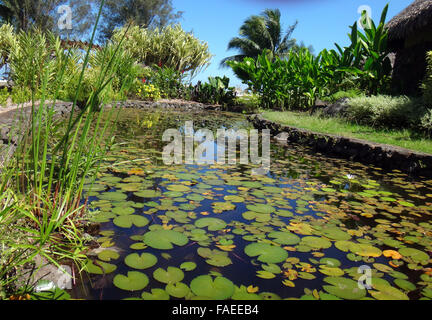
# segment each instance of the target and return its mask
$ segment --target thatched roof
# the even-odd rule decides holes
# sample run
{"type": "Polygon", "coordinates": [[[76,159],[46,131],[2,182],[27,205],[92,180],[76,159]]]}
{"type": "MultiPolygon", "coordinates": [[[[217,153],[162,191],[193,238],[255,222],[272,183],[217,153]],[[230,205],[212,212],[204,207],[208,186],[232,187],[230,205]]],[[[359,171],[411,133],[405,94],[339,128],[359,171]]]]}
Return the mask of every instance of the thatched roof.
{"type": "Polygon", "coordinates": [[[387,26],[389,30],[389,41],[395,41],[405,39],[426,28],[430,28],[432,33],[432,0],[416,0],[406,8],[398,15],[396,16],[388,22],[387,26]]]}

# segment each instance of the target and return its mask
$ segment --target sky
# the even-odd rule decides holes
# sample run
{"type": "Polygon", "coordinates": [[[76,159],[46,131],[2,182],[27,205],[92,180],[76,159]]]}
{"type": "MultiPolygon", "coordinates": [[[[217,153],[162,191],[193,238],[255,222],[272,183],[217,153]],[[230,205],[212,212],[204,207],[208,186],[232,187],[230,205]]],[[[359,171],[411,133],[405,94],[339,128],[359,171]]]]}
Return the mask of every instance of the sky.
{"type": "Polygon", "coordinates": [[[214,1],[202,0],[173,0],[173,6],[176,11],[184,11],[183,15],[179,22],[186,31],[192,31],[197,38],[208,43],[210,52],[214,55],[210,66],[195,77],[191,82],[195,83],[199,80],[206,81],[209,76],[228,76],[231,80],[230,85],[244,87],[229,68],[220,68],[220,62],[223,58],[237,54],[235,50],[227,50],[227,46],[231,38],[238,36],[239,29],[245,20],[252,15],[258,15],[266,8],[274,9],[279,8],[281,12],[281,20],[284,31],[298,19],[299,23],[292,36],[299,42],[303,41],[306,46],[312,45],[315,53],[319,53],[322,49],[335,49],[334,42],[344,47],[349,44],[348,34],[350,31],[349,26],[359,19],[362,6],[370,6],[372,19],[377,22],[380,18],[382,10],[389,2],[389,11],[387,17],[387,21],[399,13],[413,1],[409,0],[218,0],[214,1]]]}

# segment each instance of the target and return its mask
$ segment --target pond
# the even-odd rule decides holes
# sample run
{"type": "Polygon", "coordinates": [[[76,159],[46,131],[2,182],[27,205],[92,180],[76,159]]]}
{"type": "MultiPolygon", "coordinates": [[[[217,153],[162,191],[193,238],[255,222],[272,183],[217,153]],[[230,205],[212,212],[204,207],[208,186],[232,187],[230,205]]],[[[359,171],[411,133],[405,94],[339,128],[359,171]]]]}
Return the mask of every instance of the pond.
{"type": "Polygon", "coordinates": [[[340,299],[432,299],[432,268],[431,264],[432,242],[432,178],[414,179],[396,170],[391,171],[316,154],[301,145],[284,146],[271,141],[271,171],[266,175],[251,175],[252,165],[164,165],[160,156],[167,142],[162,142],[162,133],[169,128],[183,128],[186,121],[192,121],[196,130],[203,128],[214,130],[221,128],[247,129],[251,126],[242,115],[228,113],[121,110],[116,133],[116,146],[110,153],[95,183],[85,186],[92,211],[92,221],[100,223],[99,248],[92,251],[81,283],[73,289],[73,298],[98,299],[229,299],[238,300],[302,298],[319,300],[340,299]]]}

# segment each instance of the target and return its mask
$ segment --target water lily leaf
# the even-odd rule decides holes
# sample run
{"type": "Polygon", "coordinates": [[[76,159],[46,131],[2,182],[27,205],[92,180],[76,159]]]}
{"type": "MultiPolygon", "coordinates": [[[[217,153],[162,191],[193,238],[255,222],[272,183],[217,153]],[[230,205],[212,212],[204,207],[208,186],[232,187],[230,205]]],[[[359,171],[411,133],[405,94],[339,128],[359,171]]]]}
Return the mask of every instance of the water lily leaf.
{"type": "Polygon", "coordinates": [[[190,287],[193,293],[198,296],[205,297],[211,300],[222,300],[229,299],[234,293],[235,288],[233,283],[229,279],[219,276],[214,279],[209,275],[203,275],[195,278],[190,282],[190,287]]]}
{"type": "Polygon", "coordinates": [[[275,212],[275,208],[269,205],[265,204],[257,204],[255,205],[248,205],[246,206],[248,210],[256,212],[265,214],[269,214],[275,212]]]}
{"type": "Polygon", "coordinates": [[[320,265],[319,271],[324,274],[329,276],[338,277],[342,276],[345,272],[341,269],[337,267],[331,267],[326,265],[322,265],[321,267],[320,265]]]}
{"type": "Polygon", "coordinates": [[[236,203],[242,203],[246,200],[243,197],[235,195],[229,195],[224,197],[224,200],[236,203]]]}
{"type": "Polygon", "coordinates": [[[180,265],[180,268],[185,271],[193,271],[197,266],[195,262],[185,262],[180,265]]]}
{"type": "Polygon", "coordinates": [[[259,295],[255,294],[257,293],[249,292],[247,287],[243,285],[239,287],[235,287],[235,291],[231,298],[233,300],[262,300],[262,299],[259,295]]]}
{"type": "Polygon", "coordinates": [[[101,193],[98,197],[99,199],[113,201],[119,201],[126,200],[127,198],[127,194],[121,192],[115,191],[117,192],[107,192],[101,193]]]}
{"type": "Polygon", "coordinates": [[[197,254],[206,259],[206,263],[207,263],[214,266],[220,267],[224,267],[229,265],[232,264],[232,260],[228,257],[228,252],[220,251],[216,249],[212,250],[208,248],[202,248],[202,247],[197,249],[197,254]]]}
{"type": "Polygon", "coordinates": [[[406,291],[412,291],[416,289],[416,286],[412,283],[406,280],[402,279],[395,279],[394,282],[397,286],[406,291]]]}
{"type": "Polygon", "coordinates": [[[275,246],[265,243],[253,243],[246,246],[244,250],[247,255],[251,257],[258,257],[258,260],[265,263],[279,263],[283,261],[288,257],[288,253],[280,247],[275,246]]]}
{"type": "Polygon", "coordinates": [[[147,232],[144,236],[143,242],[149,246],[156,249],[167,250],[173,248],[173,244],[180,246],[185,246],[188,242],[188,238],[183,234],[179,232],[171,230],[156,230],[147,232]]]}
{"type": "Polygon", "coordinates": [[[136,291],[144,289],[147,285],[148,285],[149,281],[148,277],[144,274],[140,272],[136,271],[129,271],[126,276],[121,274],[117,274],[114,278],[113,280],[113,284],[120,289],[127,291],[136,291]]]}
{"type": "Polygon", "coordinates": [[[367,257],[379,257],[382,255],[382,251],[379,249],[368,244],[360,243],[352,243],[350,250],[353,253],[360,256],[367,257]]]}
{"type": "Polygon", "coordinates": [[[190,191],[190,187],[189,187],[185,185],[169,185],[167,188],[168,190],[178,192],[185,192],[190,191]]]}
{"type": "Polygon", "coordinates": [[[112,212],[118,215],[130,215],[134,213],[135,211],[135,209],[130,207],[116,207],[112,209],[112,212]]]}
{"type": "Polygon", "coordinates": [[[377,284],[372,282],[372,284],[373,288],[378,291],[376,291],[370,290],[369,292],[375,299],[380,300],[409,300],[408,296],[404,293],[398,289],[386,284],[382,283],[377,284]]]}
{"type": "Polygon", "coordinates": [[[329,240],[323,238],[312,236],[306,236],[301,239],[301,241],[300,245],[304,245],[310,247],[314,249],[325,249],[330,248],[332,244],[331,243],[329,240]]]}
{"type": "Polygon", "coordinates": [[[353,280],[341,277],[327,277],[323,280],[331,285],[327,285],[323,286],[324,290],[333,295],[343,299],[356,300],[366,297],[366,290],[363,288],[359,288],[358,282],[353,280]]]}
{"type": "Polygon", "coordinates": [[[146,218],[142,216],[134,215],[126,215],[122,216],[119,216],[114,219],[113,222],[115,225],[121,228],[130,228],[134,225],[137,227],[142,227],[146,226],[149,222],[150,221],[146,218]]]}
{"type": "Polygon", "coordinates": [[[334,258],[329,258],[325,257],[325,258],[320,259],[319,263],[322,264],[326,265],[330,267],[339,267],[341,264],[342,263],[338,260],[334,258]]]}
{"type": "Polygon", "coordinates": [[[112,264],[100,261],[97,261],[93,262],[92,260],[88,260],[83,269],[89,273],[102,275],[103,274],[108,274],[114,272],[117,268],[117,266],[112,264]]]}
{"type": "Polygon", "coordinates": [[[175,282],[177,283],[173,283],[167,284],[167,286],[165,288],[166,292],[173,297],[178,298],[183,298],[187,296],[188,295],[190,291],[189,287],[185,284],[181,282],[175,282]]]}
{"type": "Polygon", "coordinates": [[[140,255],[136,253],[132,253],[125,258],[125,264],[130,267],[132,268],[139,269],[145,269],[149,268],[153,266],[157,263],[157,257],[152,254],[148,253],[143,253],[140,255]]]}
{"type": "Polygon", "coordinates": [[[118,252],[111,250],[104,250],[98,254],[98,258],[103,261],[108,262],[112,260],[114,260],[118,259],[120,255],[119,254],[118,252]]]}
{"type": "Polygon", "coordinates": [[[153,198],[162,196],[160,191],[150,190],[142,190],[144,191],[134,192],[134,194],[135,196],[143,198],[153,198]]]}
{"type": "Polygon", "coordinates": [[[228,211],[235,210],[236,206],[236,205],[230,202],[214,202],[212,203],[213,211],[216,213],[221,213],[225,211],[228,211]]]}
{"type": "Polygon", "coordinates": [[[346,240],[344,241],[351,239],[351,235],[344,231],[336,227],[330,227],[332,228],[327,228],[323,230],[322,234],[326,237],[333,240],[346,240]]]}
{"type": "Polygon", "coordinates": [[[227,225],[226,222],[220,219],[216,218],[201,218],[195,221],[195,226],[199,228],[203,228],[207,227],[209,231],[215,231],[224,229],[227,225]]]}
{"type": "Polygon", "coordinates": [[[170,298],[169,294],[164,290],[163,289],[155,288],[153,289],[151,289],[151,293],[145,292],[141,293],[143,294],[141,295],[144,300],[159,300],[157,301],[165,300],[169,300],[170,298]]]}
{"type": "Polygon", "coordinates": [[[406,248],[408,247],[399,249],[399,253],[403,256],[405,256],[411,258],[414,262],[421,263],[427,262],[429,259],[429,255],[424,252],[417,249],[411,248],[406,248]]]}
{"type": "Polygon", "coordinates": [[[258,271],[257,272],[257,277],[259,277],[265,279],[272,279],[276,277],[275,274],[272,273],[268,271],[262,270],[258,271]]]}
{"type": "Polygon", "coordinates": [[[153,277],[160,282],[167,284],[171,284],[182,281],[184,277],[184,274],[182,270],[178,268],[174,267],[169,267],[165,270],[161,268],[156,269],[153,273],[153,277]]]}
{"type": "Polygon", "coordinates": [[[294,245],[299,243],[300,242],[300,238],[296,235],[288,231],[284,231],[286,232],[272,232],[268,234],[268,237],[273,239],[274,242],[285,245],[294,245]]]}

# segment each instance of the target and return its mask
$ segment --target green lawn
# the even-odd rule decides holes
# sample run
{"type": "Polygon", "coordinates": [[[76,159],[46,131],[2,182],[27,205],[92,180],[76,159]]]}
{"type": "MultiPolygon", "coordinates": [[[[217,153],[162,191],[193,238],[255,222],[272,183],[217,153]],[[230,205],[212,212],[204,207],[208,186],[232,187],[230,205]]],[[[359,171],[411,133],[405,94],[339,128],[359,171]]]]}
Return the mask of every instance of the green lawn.
{"type": "Polygon", "coordinates": [[[265,119],[282,124],[304,129],[310,130],[315,132],[332,134],[365,140],[373,142],[397,146],[408,149],[432,154],[432,139],[426,139],[417,135],[409,130],[382,130],[366,126],[358,125],[349,122],[339,118],[324,118],[317,116],[312,116],[307,113],[297,112],[280,112],[264,111],[262,114],[265,119]]]}

